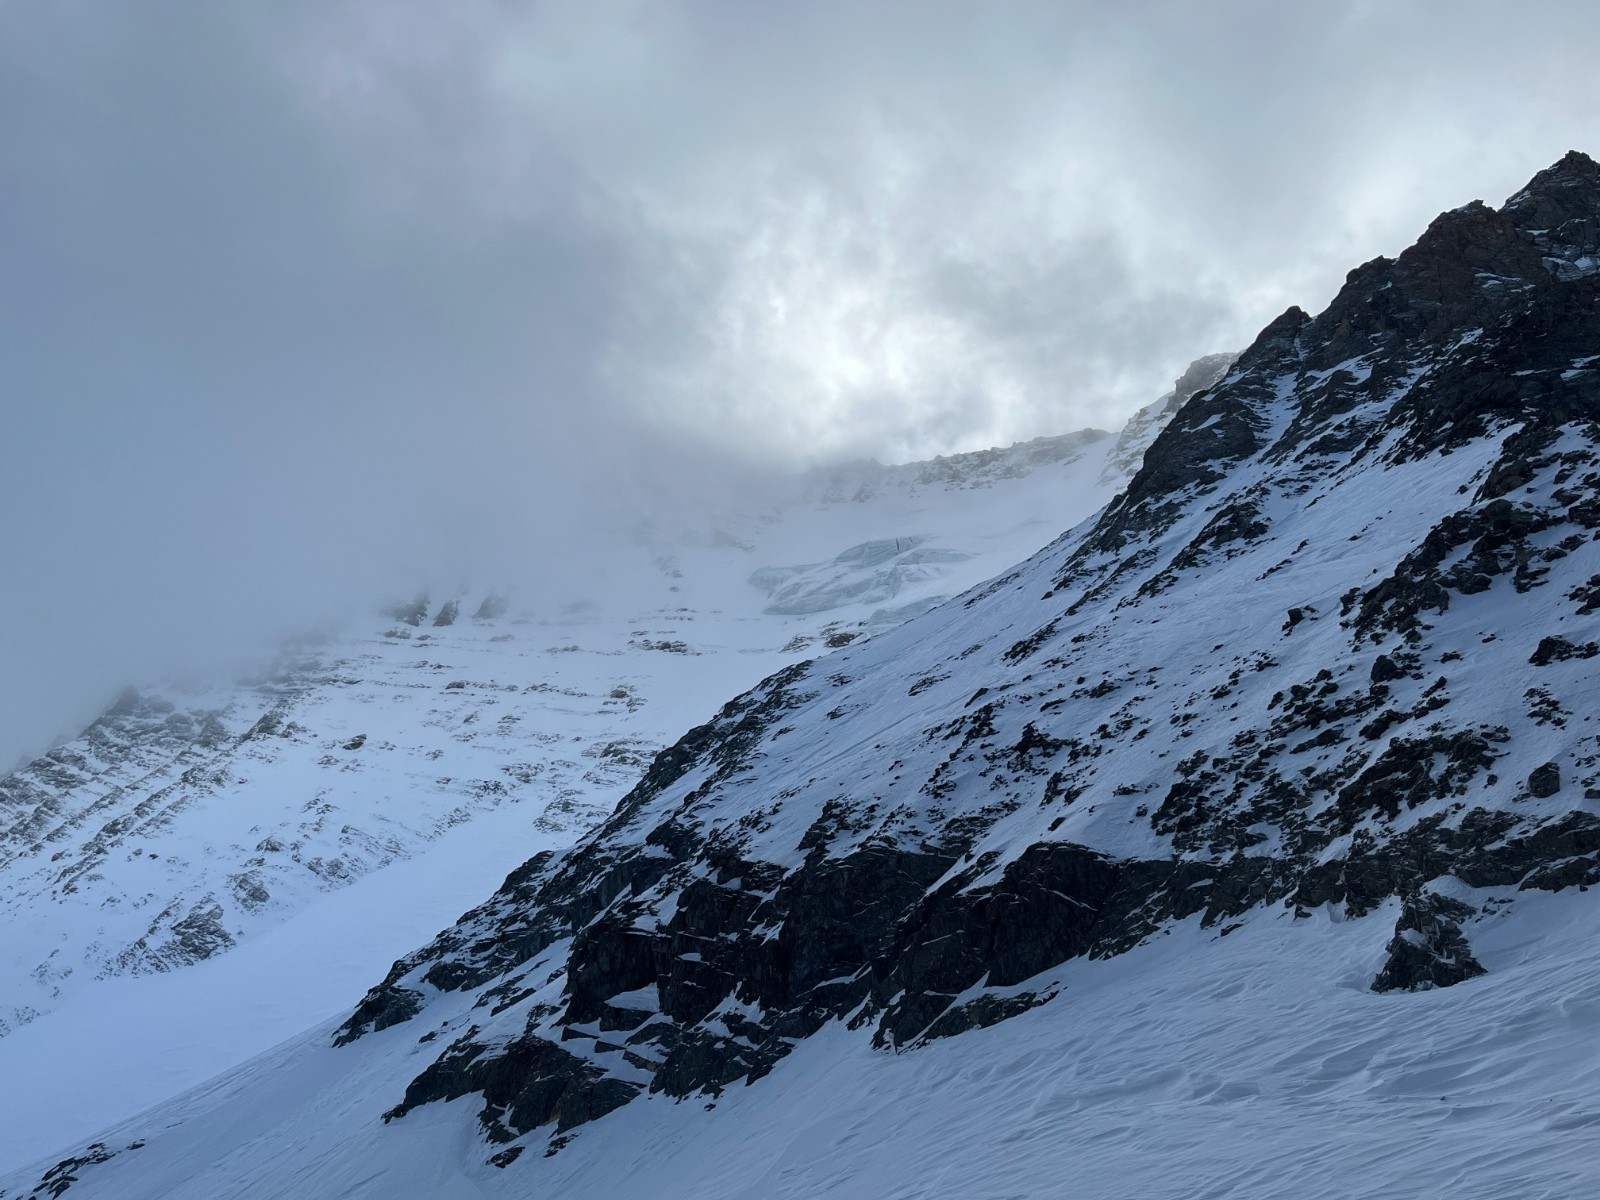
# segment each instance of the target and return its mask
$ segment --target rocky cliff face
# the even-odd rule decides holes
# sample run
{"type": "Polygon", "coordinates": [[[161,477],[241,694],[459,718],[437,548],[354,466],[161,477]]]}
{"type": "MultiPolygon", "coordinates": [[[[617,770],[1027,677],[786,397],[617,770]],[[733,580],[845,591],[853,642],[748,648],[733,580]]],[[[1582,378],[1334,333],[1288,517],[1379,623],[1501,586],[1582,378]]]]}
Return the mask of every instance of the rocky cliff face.
{"type": "Polygon", "coordinates": [[[1238,353],[1215,353],[1193,360],[1174,384],[1173,389],[1153,403],[1139,410],[1124,427],[1107,457],[1101,480],[1122,486],[1136,474],[1150,445],[1175,413],[1196,394],[1215,386],[1238,358],[1238,353]]]}
{"type": "Polygon", "coordinates": [[[1101,513],[1002,577],[899,629],[773,676],[659,755],[613,816],[571,851],[527,862],[482,906],[394,969],[343,1025],[341,1042],[408,1021],[442,1049],[387,1112],[395,1120],[432,1101],[475,1094],[491,1141],[560,1135],[649,1091],[685,1096],[757,1078],[831,1020],[898,1049],[995,1023],[1053,998],[1052,969],[1075,956],[1115,956],[1185,919],[1226,931],[1253,908],[1362,917],[1396,896],[1404,903],[1375,989],[1448,987],[1482,972],[1472,953],[1474,919],[1527,893],[1600,882],[1600,730],[1592,706],[1600,634],[1600,166],[1571,154],[1497,211],[1477,203],[1441,216],[1405,254],[1359,267],[1324,314],[1284,313],[1213,385],[1187,400],[1152,444],[1128,490],[1101,513]],[[425,1019],[441,992],[475,994],[469,1016],[425,1019]]]}

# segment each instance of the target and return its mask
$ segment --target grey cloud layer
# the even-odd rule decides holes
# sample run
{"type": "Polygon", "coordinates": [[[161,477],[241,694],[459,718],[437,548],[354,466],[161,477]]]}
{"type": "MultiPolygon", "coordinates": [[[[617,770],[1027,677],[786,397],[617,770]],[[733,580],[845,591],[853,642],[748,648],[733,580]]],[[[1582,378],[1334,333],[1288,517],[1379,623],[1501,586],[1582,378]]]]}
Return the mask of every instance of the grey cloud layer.
{"type": "Polygon", "coordinates": [[[1496,202],[1572,145],[1595,150],[1600,81],[1587,60],[1600,20],[1589,4],[1253,3],[499,4],[295,0],[234,5],[111,1],[0,5],[0,359],[4,366],[0,634],[0,757],[72,728],[120,680],[364,599],[398,572],[498,573],[562,555],[627,523],[634,482],[669,458],[694,458],[698,474],[736,474],[749,459],[927,455],[1116,420],[1158,393],[1191,356],[1237,345],[1290,302],[1320,306],[1356,261],[1401,248],[1434,212],[1477,196],[1496,202]]]}

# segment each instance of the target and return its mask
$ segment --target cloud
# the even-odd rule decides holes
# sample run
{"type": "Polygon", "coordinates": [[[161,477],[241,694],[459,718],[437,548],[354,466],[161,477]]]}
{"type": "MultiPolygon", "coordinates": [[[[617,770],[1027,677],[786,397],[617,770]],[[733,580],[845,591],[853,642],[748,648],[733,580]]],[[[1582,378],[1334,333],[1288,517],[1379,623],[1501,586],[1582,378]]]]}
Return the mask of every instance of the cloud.
{"type": "Polygon", "coordinates": [[[1592,132],[1586,116],[1600,89],[1568,37],[1553,45],[1546,29],[1600,28],[1586,7],[1562,3],[1509,29],[1499,6],[1194,4],[1021,3],[987,6],[921,1],[870,5],[647,4],[478,6],[424,38],[348,33],[365,8],[342,9],[327,76],[350,81],[341,115],[373,145],[392,145],[445,107],[463,119],[435,124],[424,170],[446,160],[490,222],[545,221],[562,186],[582,192],[581,219],[618,251],[627,281],[599,356],[608,390],[653,417],[791,458],[871,453],[904,458],[1092,423],[1111,424],[1156,392],[1195,353],[1240,343],[1289,303],[1319,306],[1357,260],[1401,248],[1434,213],[1480,191],[1495,199],[1592,132]]]}
{"type": "Polygon", "coordinates": [[[1478,195],[1495,203],[1574,144],[1592,149],[1600,80],[1586,59],[1600,16],[1589,4],[1410,3],[1006,3],[536,3],[306,0],[250,5],[0,4],[0,362],[4,365],[0,634],[0,756],[69,730],[122,681],[357,602],[401,577],[503,574],[529,562],[568,561],[629,522],[638,486],[660,486],[665,462],[693,463],[683,476],[746,478],[752,463],[928,455],[1120,420],[1202,352],[1239,346],[1288,303],[1319,307],[1357,261],[1403,248],[1434,213],[1478,195]]]}

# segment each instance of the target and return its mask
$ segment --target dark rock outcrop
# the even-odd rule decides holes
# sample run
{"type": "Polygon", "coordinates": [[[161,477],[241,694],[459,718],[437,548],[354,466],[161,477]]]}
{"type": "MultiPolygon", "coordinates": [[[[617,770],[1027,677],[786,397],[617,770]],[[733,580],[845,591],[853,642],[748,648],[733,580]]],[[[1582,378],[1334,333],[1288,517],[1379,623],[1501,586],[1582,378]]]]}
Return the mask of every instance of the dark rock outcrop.
{"type": "Polygon", "coordinates": [[[409,603],[397,603],[383,610],[384,615],[410,626],[420,626],[426,617],[430,604],[425,592],[409,603]]]}
{"type": "Polygon", "coordinates": [[[1560,635],[1541,638],[1535,650],[1528,660],[1532,666],[1546,666],[1552,663],[1563,662],[1573,659],[1587,660],[1600,655],[1600,643],[1590,642],[1576,645],[1560,635]]]}
{"type": "Polygon", "coordinates": [[[1537,798],[1549,798],[1559,792],[1561,788],[1559,765],[1554,762],[1547,762],[1534,769],[1528,778],[1527,785],[1529,794],[1537,798]]]}
{"type": "Polygon", "coordinates": [[[1371,986],[1374,992],[1415,991],[1452,986],[1485,973],[1484,967],[1474,958],[1459,923],[1475,915],[1470,907],[1436,893],[1424,892],[1405,895],[1394,935],[1386,949],[1387,960],[1371,986]]]}

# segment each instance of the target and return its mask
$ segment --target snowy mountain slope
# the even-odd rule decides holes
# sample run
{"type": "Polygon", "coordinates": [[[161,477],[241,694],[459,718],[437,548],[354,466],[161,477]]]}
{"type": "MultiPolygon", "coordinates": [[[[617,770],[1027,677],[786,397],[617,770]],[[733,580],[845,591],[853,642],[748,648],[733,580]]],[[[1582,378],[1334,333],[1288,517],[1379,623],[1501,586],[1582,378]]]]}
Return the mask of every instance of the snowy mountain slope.
{"type": "Polygon", "coordinates": [[[660,755],[614,815],[570,852],[529,861],[487,903],[394,969],[340,1030],[339,1043],[424,1027],[422,1063],[384,1119],[412,1123],[440,1102],[466,1097],[511,1179],[527,1143],[557,1147],[587,1124],[652,1096],[714,1095],[816,1052],[812,1040],[838,1021],[879,1047],[917,1047],[1046,1008],[1065,1011],[1063,963],[1123,954],[1176,925],[1227,932],[1273,913],[1314,947],[1331,917],[1386,913],[1355,983],[1385,992],[1459,984],[1484,973],[1483,928],[1504,921],[1526,931],[1527,894],[1600,880],[1600,740],[1583,700],[1592,693],[1600,398],[1600,279],[1583,269],[1586,213],[1600,214],[1600,168],[1573,157],[1496,213],[1478,205],[1443,216],[1400,260],[1367,264],[1316,321],[1293,310],[1267,329],[1217,387],[1185,404],[1154,443],[1127,491],[1094,520],[966,599],[819,662],[786,668],[660,755]],[[1528,220],[1573,209],[1553,235],[1528,220]]]}
{"type": "Polygon", "coordinates": [[[483,905],[392,969],[326,1045],[315,1035],[17,1186],[23,1194],[67,1179],[85,1195],[460,1194],[1013,1194],[1069,1187],[1162,1194],[1406,1194],[1446,1177],[1453,1195],[1584,1195],[1600,1176],[1573,1136],[1595,1124],[1592,1044],[1600,1019],[1589,885],[1600,880],[1600,731],[1592,706],[1600,638],[1600,166],[1572,154],[1497,211],[1476,203],[1441,217],[1399,259],[1366,263],[1319,318],[1292,310],[1268,327],[1219,383],[1178,410],[1124,493],[1093,519],[965,598],[826,658],[785,668],[661,753],[611,817],[570,850],[529,860],[483,905]],[[785,1156],[757,1188],[724,1158],[730,1134],[785,1156]],[[904,1177],[855,1175],[892,1163],[904,1177]]]}
{"type": "MultiPolygon", "coordinates": [[[[982,489],[1007,480],[1020,479],[1058,462],[1075,461],[1111,435],[1102,430],[1090,429],[984,450],[936,457],[931,460],[886,466],[875,461],[857,462],[815,469],[805,475],[798,493],[805,501],[826,503],[863,502],[897,491],[914,495],[925,489],[982,489]]],[[[1108,481],[1120,486],[1138,468],[1137,458],[1124,462],[1116,479],[1108,481]]],[[[1209,356],[1194,363],[1185,373],[1185,379],[1196,373],[1196,368],[1220,356],[1209,356]]]]}
{"type": "Polygon", "coordinates": [[[633,545],[609,550],[604,585],[542,613],[478,593],[400,606],[368,627],[291,648],[255,677],[232,686],[129,692],[82,735],[0,781],[0,1072],[31,1104],[0,1133],[0,1163],[19,1161],[150,1105],[348,1006],[392,960],[442,928],[529,855],[564,846],[610,811],[656,751],[732,694],[802,655],[882,628],[982,579],[1049,539],[1053,512],[1082,513],[1101,503],[1105,434],[1054,439],[1020,469],[994,473],[1005,453],[947,458],[931,482],[911,468],[889,468],[869,499],[826,501],[816,480],[797,480],[793,501],[768,510],[680,509],[657,513],[633,545]],[[864,539],[900,537],[928,547],[927,562],[870,596],[859,589],[809,605],[803,615],[773,614],[749,577],[774,560],[841,552],[864,539]],[[321,963],[309,987],[293,962],[321,963]],[[404,889],[378,878],[399,871],[404,889]]]}
{"type": "Polygon", "coordinates": [[[1399,260],[1368,263],[1316,321],[1293,309],[1266,329],[1218,387],[1183,406],[1152,446],[1130,488],[1093,521],[969,597],[862,645],[773,677],[662,755],[609,821],[568,854],[523,869],[462,925],[398,965],[344,1027],[344,1040],[427,1015],[438,994],[476,990],[479,1010],[444,1029],[452,1040],[388,1115],[401,1118],[434,1101],[476,1094],[490,1140],[563,1134],[650,1091],[683,1097],[761,1075],[833,1019],[871,1028],[876,1045],[907,1046],[1003,1020],[1054,994],[1046,972],[1075,957],[1112,955],[1193,914],[1217,926],[1268,903],[1305,914],[1330,903],[1355,916],[1402,897],[1379,987],[1445,986],[1479,974],[1466,925],[1490,901],[1462,902],[1451,888],[1560,888],[1600,881],[1600,729],[1592,712],[1600,471],[1600,276],[1551,267],[1547,232],[1518,225],[1553,192],[1600,214],[1600,167],[1571,158],[1497,213],[1477,204],[1442,217],[1399,260]]]}

